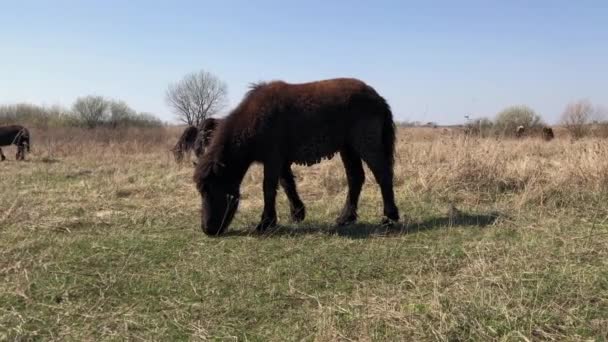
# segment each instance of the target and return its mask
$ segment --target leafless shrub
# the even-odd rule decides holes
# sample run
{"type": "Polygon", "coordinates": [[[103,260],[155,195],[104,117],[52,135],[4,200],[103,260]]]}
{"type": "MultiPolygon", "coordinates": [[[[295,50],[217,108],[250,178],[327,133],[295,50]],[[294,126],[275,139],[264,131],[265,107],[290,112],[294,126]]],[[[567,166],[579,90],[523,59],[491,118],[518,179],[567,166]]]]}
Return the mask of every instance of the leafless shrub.
{"type": "Polygon", "coordinates": [[[578,139],[583,137],[589,134],[591,129],[591,124],[597,117],[598,112],[591,102],[588,100],[584,99],[568,104],[562,114],[561,121],[564,126],[568,129],[573,138],[578,139]]]}
{"type": "Polygon", "coordinates": [[[490,119],[486,118],[480,118],[471,121],[466,125],[465,130],[466,134],[479,137],[488,137],[492,135],[494,130],[494,123],[490,119]]]}
{"type": "Polygon", "coordinates": [[[204,119],[219,112],[226,105],[227,85],[214,75],[205,71],[200,71],[187,75],[177,83],[169,85],[166,94],[166,101],[169,106],[172,107],[178,119],[182,122],[189,125],[198,127],[204,119]]]}
{"type": "Polygon", "coordinates": [[[88,95],[90,96],[81,97],[76,100],[73,106],[73,113],[78,116],[85,126],[89,128],[93,128],[101,125],[109,114],[108,113],[109,106],[107,101],[102,96],[98,96],[88,95]]]}

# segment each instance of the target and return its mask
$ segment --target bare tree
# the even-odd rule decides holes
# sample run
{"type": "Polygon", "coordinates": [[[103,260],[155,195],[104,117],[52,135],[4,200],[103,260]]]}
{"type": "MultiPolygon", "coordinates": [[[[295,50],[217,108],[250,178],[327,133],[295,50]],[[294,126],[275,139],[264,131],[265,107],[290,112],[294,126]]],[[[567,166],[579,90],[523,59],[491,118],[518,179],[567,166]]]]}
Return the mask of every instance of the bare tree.
{"type": "Polygon", "coordinates": [[[561,117],[562,124],[568,129],[573,137],[578,139],[588,134],[590,128],[589,125],[593,121],[596,114],[595,108],[589,100],[579,100],[579,101],[568,104],[561,117]]]}
{"type": "Polygon", "coordinates": [[[78,116],[81,121],[89,128],[93,128],[103,123],[106,119],[108,107],[108,102],[101,96],[87,96],[78,98],[73,105],[72,109],[74,114],[78,116]]]}
{"type": "Polygon", "coordinates": [[[173,109],[178,119],[183,122],[189,125],[199,126],[204,119],[219,112],[226,105],[227,85],[212,74],[203,70],[186,75],[182,80],[174,84],[169,85],[166,94],[166,101],[173,109]]]}

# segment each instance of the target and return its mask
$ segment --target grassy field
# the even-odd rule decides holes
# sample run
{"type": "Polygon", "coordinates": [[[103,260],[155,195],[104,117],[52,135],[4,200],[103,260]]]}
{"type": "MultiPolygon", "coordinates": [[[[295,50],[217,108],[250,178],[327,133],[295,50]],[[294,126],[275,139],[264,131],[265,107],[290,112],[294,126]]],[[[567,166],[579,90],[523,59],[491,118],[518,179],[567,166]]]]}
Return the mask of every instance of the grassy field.
{"type": "Polygon", "coordinates": [[[332,224],[345,200],[346,180],[338,157],[310,168],[294,167],[300,193],[307,206],[308,218],[301,224],[290,224],[285,194],[279,193],[280,228],[262,236],[252,232],[261,212],[261,167],[252,167],[243,183],[241,205],[227,237],[207,238],[199,229],[199,199],[191,179],[192,165],[176,166],[168,149],[177,138],[178,131],[133,131],[126,138],[106,132],[34,132],[34,150],[26,162],[15,162],[13,149],[4,149],[11,159],[0,164],[0,340],[220,340],[233,341],[338,340],[377,341],[412,340],[460,341],[608,340],[608,145],[605,140],[560,138],[548,143],[535,139],[510,140],[468,139],[436,129],[400,129],[396,170],[396,197],[404,218],[402,226],[386,229],[377,226],[381,213],[380,193],[369,171],[361,200],[359,224],[337,229],[332,224]]]}

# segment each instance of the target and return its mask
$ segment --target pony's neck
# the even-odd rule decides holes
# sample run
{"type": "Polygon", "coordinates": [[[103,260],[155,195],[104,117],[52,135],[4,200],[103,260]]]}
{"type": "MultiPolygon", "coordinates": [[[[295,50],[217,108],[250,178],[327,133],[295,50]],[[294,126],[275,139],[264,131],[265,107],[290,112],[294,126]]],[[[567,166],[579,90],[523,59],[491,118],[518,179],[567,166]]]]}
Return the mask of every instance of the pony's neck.
{"type": "Polygon", "coordinates": [[[247,153],[239,153],[236,151],[230,151],[230,148],[224,150],[224,158],[221,158],[224,170],[229,176],[229,178],[236,182],[240,185],[243,179],[249,168],[253,162],[250,158],[247,153]]]}
{"type": "Polygon", "coordinates": [[[214,160],[223,164],[223,170],[232,183],[236,181],[240,185],[248,169],[253,162],[253,156],[251,152],[252,141],[242,132],[235,128],[234,122],[228,118],[218,126],[216,135],[212,137],[211,151],[209,157],[214,160]]]}

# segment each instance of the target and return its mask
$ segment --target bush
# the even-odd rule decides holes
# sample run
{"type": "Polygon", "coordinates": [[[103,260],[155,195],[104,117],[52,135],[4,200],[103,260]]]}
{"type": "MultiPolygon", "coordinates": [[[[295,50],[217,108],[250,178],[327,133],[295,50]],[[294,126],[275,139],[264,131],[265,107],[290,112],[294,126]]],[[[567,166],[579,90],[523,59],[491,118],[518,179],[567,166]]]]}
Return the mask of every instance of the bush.
{"type": "Polygon", "coordinates": [[[0,125],[15,124],[21,124],[33,127],[47,128],[48,127],[60,127],[73,126],[77,125],[78,120],[75,119],[68,110],[58,106],[46,107],[38,106],[30,104],[16,104],[12,105],[4,105],[0,106],[0,125]]]}
{"type": "Polygon", "coordinates": [[[110,110],[108,122],[110,127],[114,128],[121,127],[157,127],[162,126],[162,122],[152,114],[148,113],[138,113],[127,105],[124,101],[113,101],[109,101],[109,108],[110,110]]]}
{"type": "Polygon", "coordinates": [[[89,96],[78,98],[73,105],[72,109],[73,113],[77,116],[84,125],[89,128],[94,128],[101,125],[108,120],[109,116],[108,112],[110,105],[110,103],[102,97],[89,95],[89,96]]]}
{"type": "Polygon", "coordinates": [[[516,133],[517,127],[522,126],[528,131],[540,131],[544,125],[540,116],[536,114],[534,110],[524,105],[514,106],[506,108],[497,115],[494,125],[494,129],[497,134],[504,136],[514,136],[516,133]]]}
{"type": "Polygon", "coordinates": [[[488,137],[494,134],[494,123],[490,119],[486,118],[479,118],[467,123],[465,129],[467,134],[476,136],[481,137],[488,137]]]}
{"type": "Polygon", "coordinates": [[[588,135],[592,128],[591,124],[599,113],[589,100],[580,100],[579,101],[568,104],[562,114],[561,121],[564,126],[568,129],[573,138],[578,139],[588,135]]]}

